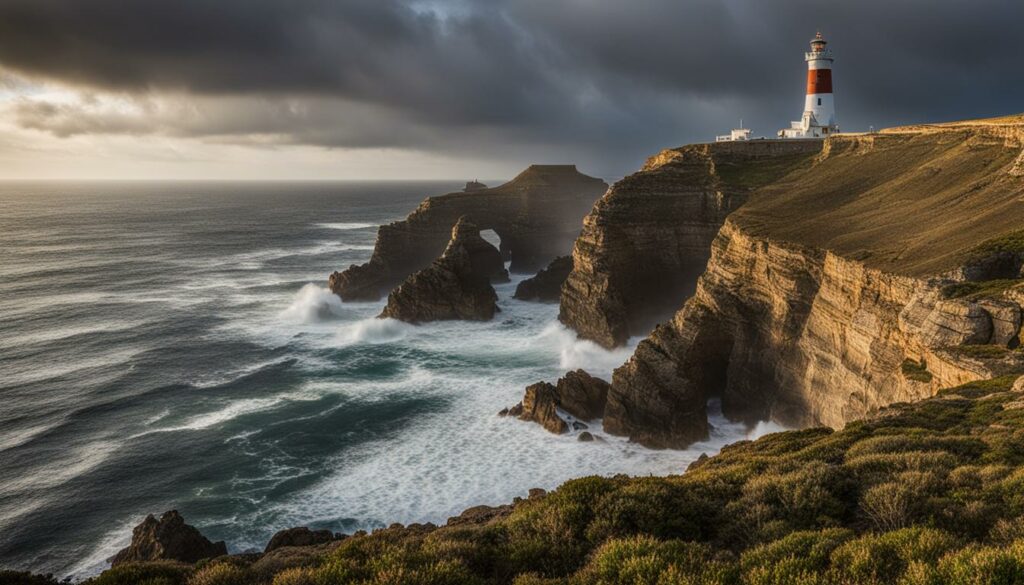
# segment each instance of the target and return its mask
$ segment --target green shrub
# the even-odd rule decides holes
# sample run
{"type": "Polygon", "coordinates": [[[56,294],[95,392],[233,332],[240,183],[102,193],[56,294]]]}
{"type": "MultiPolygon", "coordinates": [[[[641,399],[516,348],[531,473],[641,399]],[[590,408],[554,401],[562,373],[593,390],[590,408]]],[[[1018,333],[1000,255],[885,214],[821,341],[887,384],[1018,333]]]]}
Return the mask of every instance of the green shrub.
{"type": "Polygon", "coordinates": [[[601,496],[594,511],[594,519],[587,531],[587,537],[592,542],[598,543],[611,538],[642,534],[650,535],[662,539],[697,540],[700,536],[699,519],[695,517],[692,499],[685,485],[660,478],[638,478],[619,489],[601,496]]]}
{"type": "Polygon", "coordinates": [[[932,374],[928,372],[926,363],[924,361],[920,362],[915,361],[908,358],[904,360],[901,366],[901,370],[904,377],[910,380],[925,383],[930,383],[933,378],[932,374]]]}
{"type": "Polygon", "coordinates": [[[713,549],[705,544],[675,540],[661,541],[645,535],[627,538],[610,540],[597,550],[588,564],[574,580],[585,583],[600,583],[604,585],[658,585],[666,583],[735,583],[739,573],[734,562],[715,554],[713,549]]]}
{"type": "Polygon", "coordinates": [[[893,583],[901,577],[914,561],[934,565],[942,555],[958,547],[957,538],[939,530],[916,527],[881,534],[868,534],[847,542],[835,549],[831,557],[831,566],[829,574],[834,581],[840,583],[872,584],[893,583]]]}
{"type": "Polygon", "coordinates": [[[204,567],[196,571],[188,581],[188,585],[248,585],[253,582],[254,578],[247,568],[224,562],[215,562],[204,567]]]}
{"type": "Polygon", "coordinates": [[[183,585],[194,570],[190,566],[171,561],[148,561],[150,562],[127,563],[116,566],[85,582],[90,585],[183,585]]]}
{"type": "Polygon", "coordinates": [[[318,585],[315,569],[306,567],[292,567],[281,571],[273,577],[272,585],[318,585]]]}
{"type": "Polygon", "coordinates": [[[940,562],[936,572],[941,583],[953,583],[959,585],[1012,585],[1024,583],[1024,541],[1018,541],[1005,548],[972,546],[946,556],[940,562]]]}
{"type": "Polygon", "coordinates": [[[854,537],[853,532],[847,529],[834,528],[818,531],[807,531],[795,532],[773,542],[750,549],[742,554],[740,562],[744,583],[751,585],[784,585],[790,583],[820,583],[821,575],[828,567],[831,554],[837,547],[854,537]]]}

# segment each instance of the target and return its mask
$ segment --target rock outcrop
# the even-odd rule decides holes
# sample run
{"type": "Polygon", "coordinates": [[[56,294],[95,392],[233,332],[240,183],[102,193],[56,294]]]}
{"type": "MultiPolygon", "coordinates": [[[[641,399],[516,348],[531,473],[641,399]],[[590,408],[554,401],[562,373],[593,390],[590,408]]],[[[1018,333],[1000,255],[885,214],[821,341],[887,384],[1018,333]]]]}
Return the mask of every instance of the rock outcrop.
{"type": "Polygon", "coordinates": [[[573,267],[572,256],[560,256],[552,261],[548,266],[540,271],[534,276],[519,283],[514,294],[514,298],[522,300],[548,302],[559,302],[562,286],[573,267]]]}
{"type": "Polygon", "coordinates": [[[560,320],[586,338],[607,347],[623,345],[629,337],[647,334],[653,325],[671,316],[694,290],[697,279],[707,265],[711,243],[726,217],[746,201],[749,192],[799,167],[809,165],[812,157],[821,151],[822,141],[791,141],[767,140],[742,143],[701,144],[665,151],[647,161],[642,170],[617,182],[586,216],[581,233],[572,251],[574,266],[561,291],[560,320]]]}
{"type": "Polygon", "coordinates": [[[793,426],[824,425],[838,427],[887,405],[932,396],[941,388],[1022,370],[1024,355],[1010,349],[1019,343],[1021,306],[1015,296],[1024,258],[1024,181],[1009,172],[1022,143],[980,127],[831,137],[811,168],[800,169],[750,195],[748,202],[729,217],[712,244],[710,261],[692,296],[669,322],[658,326],[637,348],[631,360],[615,371],[604,419],[605,430],[654,447],[683,447],[708,435],[706,404],[709,397],[720,396],[726,416],[749,421],[771,419],[793,426]]]}
{"type": "MultiPolygon", "coordinates": [[[[558,408],[576,419],[589,421],[600,418],[604,413],[610,385],[603,380],[594,377],[582,370],[575,370],[568,373],[557,381],[555,385],[545,382],[540,382],[527,386],[523,401],[511,408],[503,410],[499,415],[506,416],[516,416],[522,420],[536,422],[552,433],[561,434],[568,431],[570,426],[558,413],[558,408]]],[[[586,425],[579,422],[573,422],[573,429],[578,430],[587,429],[586,425]]]]}
{"type": "Polygon", "coordinates": [[[497,311],[497,295],[490,283],[508,280],[500,252],[480,236],[479,228],[462,217],[451,230],[451,238],[443,254],[428,267],[414,274],[390,293],[387,304],[379,317],[392,318],[411,323],[420,323],[441,320],[490,320],[497,311]]]}
{"type": "Polygon", "coordinates": [[[329,279],[330,289],[346,301],[376,300],[384,296],[396,285],[415,272],[428,266],[444,249],[452,225],[463,215],[484,230],[493,230],[501,239],[501,251],[514,273],[533,272],[545,266],[554,258],[569,253],[580,228],[580,221],[608,186],[602,180],[580,174],[573,165],[532,165],[510,182],[494,188],[479,189],[428,198],[404,220],[380,227],[373,255],[367,264],[352,266],[342,272],[334,272],[329,279]]]}
{"type": "Polygon", "coordinates": [[[112,567],[129,562],[160,560],[172,560],[188,563],[194,563],[202,559],[216,557],[227,554],[226,544],[222,541],[214,543],[202,535],[195,527],[186,524],[183,518],[175,509],[163,514],[159,520],[152,515],[147,516],[145,520],[133,529],[131,544],[117,553],[111,560],[112,567]]]}
{"type": "Polygon", "coordinates": [[[311,530],[307,527],[296,527],[277,531],[266,546],[264,552],[268,553],[279,548],[286,547],[309,546],[328,543],[341,538],[341,535],[337,535],[329,530],[311,530]]]}
{"type": "Polygon", "coordinates": [[[568,425],[557,413],[557,406],[556,387],[546,382],[539,382],[527,387],[521,405],[517,410],[520,420],[531,421],[538,423],[547,430],[555,434],[567,433],[568,425]]]}

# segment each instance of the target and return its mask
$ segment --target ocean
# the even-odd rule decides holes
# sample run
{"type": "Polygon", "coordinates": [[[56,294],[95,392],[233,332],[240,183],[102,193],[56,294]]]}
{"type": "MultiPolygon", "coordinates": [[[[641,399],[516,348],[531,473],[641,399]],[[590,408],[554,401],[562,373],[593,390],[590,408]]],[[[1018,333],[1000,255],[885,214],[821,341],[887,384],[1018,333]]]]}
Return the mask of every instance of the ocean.
{"type": "Polygon", "coordinates": [[[603,378],[628,358],[634,345],[610,352],[580,339],[557,322],[557,306],[511,299],[520,275],[497,287],[501,313],[489,323],[446,322],[415,326],[376,318],[384,303],[343,303],[325,288],[329,273],[369,259],[378,224],[401,219],[426,196],[459,189],[457,182],[293,183],[208,182],[0,183],[0,567],[83,577],[102,570],[145,515],[175,509],[212,540],[226,540],[231,553],[262,548],[277,529],[303,525],[348,533],[397,523],[440,522],[472,505],[505,503],[535,487],[550,489],[569,479],[590,474],[679,474],[701,453],[712,453],[728,442],[777,429],[764,423],[751,430],[713,415],[713,438],[684,451],[653,451],[596,431],[601,441],[581,444],[574,435],[554,436],[535,424],[497,417],[496,412],[519,401],[526,385],[581,367],[603,378]]]}

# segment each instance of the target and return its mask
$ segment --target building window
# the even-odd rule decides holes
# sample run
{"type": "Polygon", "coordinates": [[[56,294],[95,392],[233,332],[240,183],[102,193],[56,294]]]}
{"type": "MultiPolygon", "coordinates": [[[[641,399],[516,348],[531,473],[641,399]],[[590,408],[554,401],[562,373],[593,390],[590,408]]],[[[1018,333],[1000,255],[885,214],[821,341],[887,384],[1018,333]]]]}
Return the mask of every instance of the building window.
{"type": "Polygon", "coordinates": [[[822,105],[822,100],[823,99],[819,98],[817,100],[817,105],[820,106],[822,105]]]}

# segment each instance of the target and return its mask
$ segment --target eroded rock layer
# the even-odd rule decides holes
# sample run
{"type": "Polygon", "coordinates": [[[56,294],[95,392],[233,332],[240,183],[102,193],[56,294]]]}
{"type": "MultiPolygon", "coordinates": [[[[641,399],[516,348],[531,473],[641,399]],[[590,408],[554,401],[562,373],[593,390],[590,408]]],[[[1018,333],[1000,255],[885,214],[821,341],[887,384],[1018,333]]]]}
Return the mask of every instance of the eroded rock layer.
{"type": "Polygon", "coordinates": [[[443,254],[429,266],[415,273],[389,294],[388,301],[379,318],[392,318],[411,323],[419,323],[442,320],[490,320],[497,311],[497,295],[490,283],[507,281],[508,277],[499,251],[481,237],[478,228],[463,216],[451,231],[451,238],[443,254]]]}
{"type": "Polygon", "coordinates": [[[806,163],[821,150],[821,141],[791,141],[767,140],[744,143],[701,144],[665,151],[647,161],[642,170],[619,181],[601,199],[587,217],[573,251],[573,269],[561,290],[560,320],[584,337],[610,348],[625,343],[630,336],[646,334],[654,324],[669,317],[694,290],[695,283],[707,264],[711,242],[727,216],[745,202],[750,191],[806,163]]]}
{"type": "Polygon", "coordinates": [[[728,219],[713,243],[710,261],[693,295],[668,323],[658,326],[614,376],[604,419],[605,429],[655,447],[682,447],[707,435],[706,401],[720,395],[726,415],[750,421],[771,418],[793,426],[822,425],[837,427],[889,404],[932,396],[941,388],[1021,370],[1024,357],[1019,350],[1024,235],[1024,180],[1011,172],[1021,149],[1021,133],[958,126],[832,138],[811,167],[797,171],[751,195],[748,202],[728,219]]]}
{"type": "Polygon", "coordinates": [[[329,280],[330,289],[347,301],[378,300],[409,275],[429,265],[445,248],[451,228],[460,217],[465,216],[483,230],[494,230],[501,239],[501,251],[511,262],[510,267],[513,272],[533,272],[544,267],[555,257],[567,254],[579,232],[581,220],[608,187],[602,180],[580,174],[573,165],[532,165],[510,182],[495,188],[484,188],[427,198],[404,220],[380,227],[373,255],[368,263],[333,273],[329,280]]]}

